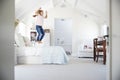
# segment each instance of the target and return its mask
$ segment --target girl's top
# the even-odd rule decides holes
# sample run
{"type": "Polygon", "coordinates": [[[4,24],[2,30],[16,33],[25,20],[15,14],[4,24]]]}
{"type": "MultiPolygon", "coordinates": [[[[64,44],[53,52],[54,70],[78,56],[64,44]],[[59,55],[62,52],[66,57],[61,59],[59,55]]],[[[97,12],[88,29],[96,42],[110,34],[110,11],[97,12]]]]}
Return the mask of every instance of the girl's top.
{"type": "Polygon", "coordinates": [[[44,17],[40,15],[37,15],[36,18],[36,25],[38,25],[42,26],[44,21],[44,17]]]}

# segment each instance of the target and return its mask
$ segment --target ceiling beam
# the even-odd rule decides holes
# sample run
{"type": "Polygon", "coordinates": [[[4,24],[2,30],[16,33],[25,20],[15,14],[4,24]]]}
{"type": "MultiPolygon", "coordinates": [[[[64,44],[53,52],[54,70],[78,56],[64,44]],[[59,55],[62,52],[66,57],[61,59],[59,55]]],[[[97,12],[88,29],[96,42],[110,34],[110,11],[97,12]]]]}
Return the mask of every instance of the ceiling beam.
{"type": "Polygon", "coordinates": [[[74,6],[72,7],[76,7],[76,6],[78,2],[78,0],[75,0],[74,6]]]}

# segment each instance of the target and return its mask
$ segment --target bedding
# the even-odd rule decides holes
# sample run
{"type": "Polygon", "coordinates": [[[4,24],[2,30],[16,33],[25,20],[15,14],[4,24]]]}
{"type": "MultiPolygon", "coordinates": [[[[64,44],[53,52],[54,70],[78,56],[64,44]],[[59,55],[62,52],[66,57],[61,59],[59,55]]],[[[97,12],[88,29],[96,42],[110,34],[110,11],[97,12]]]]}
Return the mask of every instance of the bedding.
{"type": "Polygon", "coordinates": [[[68,63],[69,59],[65,52],[65,51],[62,47],[58,46],[46,46],[40,47],[36,46],[38,47],[16,47],[15,49],[15,53],[17,57],[17,63],[20,64],[18,63],[23,64],[21,63],[26,64],[64,64],[68,63]]]}

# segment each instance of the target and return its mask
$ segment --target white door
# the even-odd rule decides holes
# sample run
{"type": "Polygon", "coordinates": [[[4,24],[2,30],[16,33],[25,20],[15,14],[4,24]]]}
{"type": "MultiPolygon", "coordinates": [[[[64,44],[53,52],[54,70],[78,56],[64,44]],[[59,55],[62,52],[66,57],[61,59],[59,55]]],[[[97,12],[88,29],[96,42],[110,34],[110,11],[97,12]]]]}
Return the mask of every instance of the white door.
{"type": "Polygon", "coordinates": [[[54,36],[55,34],[55,46],[62,46],[66,51],[71,53],[72,51],[72,19],[55,19],[55,29],[54,34],[55,32],[54,36]]]}

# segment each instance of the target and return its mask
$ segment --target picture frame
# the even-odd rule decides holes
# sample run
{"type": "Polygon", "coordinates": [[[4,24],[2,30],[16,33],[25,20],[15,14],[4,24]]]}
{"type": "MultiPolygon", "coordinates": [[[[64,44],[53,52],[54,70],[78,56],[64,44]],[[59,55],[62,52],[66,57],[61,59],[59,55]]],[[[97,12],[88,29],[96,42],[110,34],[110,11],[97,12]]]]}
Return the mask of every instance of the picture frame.
{"type": "Polygon", "coordinates": [[[36,31],[31,31],[30,34],[30,40],[32,41],[36,41],[37,33],[36,31]]]}

